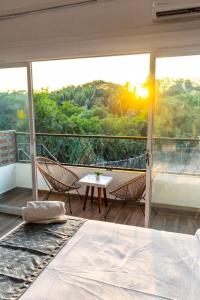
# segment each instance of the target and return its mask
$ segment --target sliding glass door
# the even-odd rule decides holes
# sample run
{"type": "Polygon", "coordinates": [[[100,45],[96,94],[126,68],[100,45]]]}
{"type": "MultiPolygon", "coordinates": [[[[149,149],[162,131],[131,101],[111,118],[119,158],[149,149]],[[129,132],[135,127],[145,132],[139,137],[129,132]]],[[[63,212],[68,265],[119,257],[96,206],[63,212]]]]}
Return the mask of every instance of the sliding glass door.
{"type": "Polygon", "coordinates": [[[154,112],[152,154],[153,158],[152,179],[152,197],[151,227],[171,231],[193,234],[200,224],[198,217],[200,210],[200,110],[200,56],[194,55],[192,56],[164,57],[156,59],[156,86],[154,112]]]}
{"type": "MultiPolygon", "coordinates": [[[[146,163],[145,159],[146,147],[147,121],[149,101],[147,85],[148,83],[150,54],[141,54],[139,55],[126,55],[72,59],[34,62],[33,67],[34,96],[37,144],[37,154],[58,161],[69,168],[81,178],[85,175],[92,174],[98,171],[113,178],[112,182],[107,188],[107,194],[110,199],[115,197],[108,192],[126,183],[131,190],[129,181],[134,180],[145,173],[146,163]]],[[[113,206],[115,211],[120,214],[119,221],[130,225],[144,226],[144,217],[141,209],[132,205],[123,206],[120,210],[120,202],[116,201],[113,206]]],[[[39,196],[44,197],[44,191],[49,189],[42,176],[38,173],[38,180],[39,196]]],[[[73,207],[78,207],[81,213],[83,204],[74,198],[72,204],[72,212],[76,211],[73,207]]],[[[80,190],[81,195],[86,194],[84,185],[80,190]]],[[[113,221],[112,213],[107,216],[107,220],[113,221]]],[[[143,187],[141,183],[139,194],[143,192],[143,187]]],[[[132,197],[124,192],[126,198],[132,197]]],[[[93,196],[97,196],[96,188],[93,196]]],[[[135,186],[130,195],[135,192],[135,186]]],[[[98,216],[101,220],[103,214],[98,216]]],[[[56,195],[51,195],[52,200],[56,195]]],[[[92,209],[95,213],[95,205],[92,209]]],[[[86,209],[85,217],[88,217],[86,209]]]]}
{"type": "Polygon", "coordinates": [[[25,66],[20,66],[18,67],[0,68],[0,211],[16,214],[20,214],[20,208],[26,204],[26,202],[32,200],[32,171],[31,162],[34,151],[30,151],[30,136],[34,137],[33,133],[30,135],[30,126],[33,122],[31,115],[33,110],[30,110],[31,90],[31,76],[27,76],[31,70],[25,66]]]}

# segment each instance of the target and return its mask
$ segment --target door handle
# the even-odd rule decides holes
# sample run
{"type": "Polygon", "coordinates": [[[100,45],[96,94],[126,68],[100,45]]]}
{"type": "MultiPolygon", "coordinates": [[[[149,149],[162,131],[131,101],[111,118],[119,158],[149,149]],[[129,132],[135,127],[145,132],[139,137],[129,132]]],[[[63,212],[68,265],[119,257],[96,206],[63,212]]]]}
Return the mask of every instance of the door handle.
{"type": "Polygon", "coordinates": [[[145,157],[146,155],[146,162],[147,166],[150,166],[150,162],[151,154],[149,151],[147,151],[145,157]]]}

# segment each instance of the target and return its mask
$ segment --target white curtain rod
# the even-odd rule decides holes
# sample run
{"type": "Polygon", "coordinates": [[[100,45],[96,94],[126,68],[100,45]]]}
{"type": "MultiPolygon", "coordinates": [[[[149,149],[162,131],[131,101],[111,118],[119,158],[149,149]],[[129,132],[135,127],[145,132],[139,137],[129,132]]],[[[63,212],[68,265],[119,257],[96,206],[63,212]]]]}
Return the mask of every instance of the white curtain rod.
{"type": "Polygon", "coordinates": [[[0,21],[15,18],[21,17],[33,14],[40,13],[41,13],[58,9],[67,8],[71,8],[80,6],[84,6],[98,3],[102,2],[106,2],[117,1],[115,0],[87,0],[83,1],[78,1],[74,3],[63,4],[52,6],[40,8],[37,9],[37,8],[19,12],[16,12],[8,14],[0,15],[0,21]]]}

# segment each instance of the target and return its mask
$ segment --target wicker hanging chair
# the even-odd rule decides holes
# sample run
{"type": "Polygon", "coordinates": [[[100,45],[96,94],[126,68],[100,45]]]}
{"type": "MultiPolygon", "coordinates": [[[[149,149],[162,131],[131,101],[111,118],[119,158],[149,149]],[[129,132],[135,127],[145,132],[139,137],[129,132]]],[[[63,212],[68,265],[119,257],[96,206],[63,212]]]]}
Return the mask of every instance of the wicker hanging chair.
{"type": "Polygon", "coordinates": [[[48,200],[51,193],[55,191],[55,192],[67,194],[68,196],[68,201],[69,205],[70,213],[72,213],[71,205],[70,196],[69,192],[75,189],[81,200],[81,197],[78,191],[78,190],[81,186],[78,182],[79,178],[75,173],[63,166],[58,162],[49,159],[45,157],[37,157],[37,166],[49,188],[49,191],[46,198],[44,199],[48,200]]]}

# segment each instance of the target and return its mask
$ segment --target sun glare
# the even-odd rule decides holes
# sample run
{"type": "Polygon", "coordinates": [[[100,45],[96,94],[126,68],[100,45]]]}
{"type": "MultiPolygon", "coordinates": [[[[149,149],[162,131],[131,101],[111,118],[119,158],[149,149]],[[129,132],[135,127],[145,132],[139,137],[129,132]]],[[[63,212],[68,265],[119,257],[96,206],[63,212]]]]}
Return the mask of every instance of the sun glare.
{"type": "Polygon", "coordinates": [[[129,91],[133,93],[135,93],[135,94],[137,97],[145,99],[149,97],[149,92],[148,88],[144,86],[144,83],[135,85],[130,83],[131,82],[127,82],[126,85],[127,86],[129,91]]]}
{"type": "Polygon", "coordinates": [[[140,85],[139,84],[136,88],[136,95],[139,97],[144,98],[148,98],[149,94],[149,93],[148,89],[140,85]]]}

